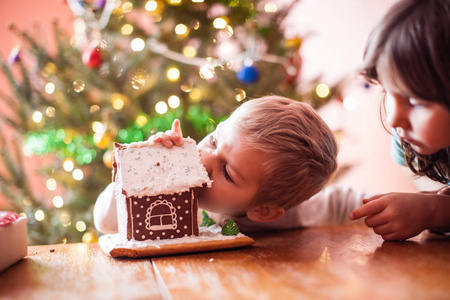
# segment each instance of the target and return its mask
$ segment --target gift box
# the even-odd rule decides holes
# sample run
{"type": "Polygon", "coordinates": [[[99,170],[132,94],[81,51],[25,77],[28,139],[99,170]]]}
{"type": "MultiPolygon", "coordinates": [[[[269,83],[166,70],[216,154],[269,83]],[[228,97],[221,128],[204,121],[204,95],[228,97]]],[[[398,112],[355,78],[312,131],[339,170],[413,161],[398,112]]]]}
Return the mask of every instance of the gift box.
{"type": "Polygon", "coordinates": [[[27,255],[27,217],[20,217],[16,214],[11,212],[0,212],[0,273],[23,258],[27,255]]]}

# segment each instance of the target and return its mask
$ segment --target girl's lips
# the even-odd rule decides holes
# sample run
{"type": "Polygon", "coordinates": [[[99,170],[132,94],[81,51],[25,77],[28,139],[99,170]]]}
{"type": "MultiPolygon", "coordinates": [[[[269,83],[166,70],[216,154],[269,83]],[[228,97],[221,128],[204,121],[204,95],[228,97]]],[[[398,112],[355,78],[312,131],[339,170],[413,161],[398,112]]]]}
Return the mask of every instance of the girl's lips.
{"type": "Polygon", "coordinates": [[[417,145],[418,143],[414,140],[409,138],[401,137],[401,141],[402,140],[407,143],[410,144],[417,145]]]}

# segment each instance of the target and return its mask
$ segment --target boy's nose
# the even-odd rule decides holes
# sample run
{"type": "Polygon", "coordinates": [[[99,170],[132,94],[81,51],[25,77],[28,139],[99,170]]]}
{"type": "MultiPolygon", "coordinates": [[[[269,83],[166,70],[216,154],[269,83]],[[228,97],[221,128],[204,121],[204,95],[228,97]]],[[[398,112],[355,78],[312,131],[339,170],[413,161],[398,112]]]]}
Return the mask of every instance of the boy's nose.
{"type": "Polygon", "coordinates": [[[199,150],[200,155],[202,164],[203,164],[207,172],[209,177],[211,178],[211,169],[210,154],[206,151],[202,150],[199,150]]]}

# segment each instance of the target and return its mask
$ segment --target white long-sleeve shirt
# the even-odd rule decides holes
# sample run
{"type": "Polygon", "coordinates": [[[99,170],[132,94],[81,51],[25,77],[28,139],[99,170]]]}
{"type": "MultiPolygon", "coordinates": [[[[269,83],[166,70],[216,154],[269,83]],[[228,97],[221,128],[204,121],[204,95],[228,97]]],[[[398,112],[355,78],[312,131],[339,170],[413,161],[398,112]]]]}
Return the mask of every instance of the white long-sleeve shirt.
{"type": "MultiPolygon", "coordinates": [[[[355,191],[348,187],[329,186],[308,200],[299,205],[287,210],[281,218],[275,221],[264,223],[255,222],[246,217],[232,217],[242,232],[275,229],[290,229],[302,227],[308,227],[343,224],[351,222],[348,217],[350,212],[362,205],[362,201],[367,195],[359,191],[355,191]]],[[[107,187],[98,197],[94,207],[94,225],[99,232],[108,234],[118,232],[116,201],[113,192],[114,183],[110,183],[107,187]]],[[[226,219],[231,218],[228,216],[210,213],[208,214],[219,224],[223,224],[226,219]]],[[[200,218],[199,223],[202,223],[200,218]]]]}

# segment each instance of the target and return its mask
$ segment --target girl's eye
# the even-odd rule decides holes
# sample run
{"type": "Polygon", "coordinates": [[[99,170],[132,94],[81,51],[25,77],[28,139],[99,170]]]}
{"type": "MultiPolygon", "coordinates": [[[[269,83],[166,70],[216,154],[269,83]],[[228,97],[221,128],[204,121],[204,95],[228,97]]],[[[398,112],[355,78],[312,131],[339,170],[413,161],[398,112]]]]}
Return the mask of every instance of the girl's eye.
{"type": "Polygon", "coordinates": [[[234,182],[228,173],[226,169],[226,165],[224,165],[222,171],[223,174],[226,180],[232,183],[234,183],[234,182]]]}
{"type": "Polygon", "coordinates": [[[217,146],[215,137],[213,137],[215,136],[211,134],[210,137],[210,142],[212,146],[216,147],[217,146]]]}

